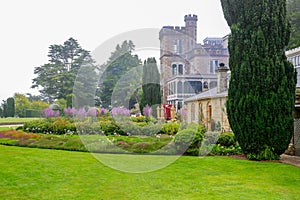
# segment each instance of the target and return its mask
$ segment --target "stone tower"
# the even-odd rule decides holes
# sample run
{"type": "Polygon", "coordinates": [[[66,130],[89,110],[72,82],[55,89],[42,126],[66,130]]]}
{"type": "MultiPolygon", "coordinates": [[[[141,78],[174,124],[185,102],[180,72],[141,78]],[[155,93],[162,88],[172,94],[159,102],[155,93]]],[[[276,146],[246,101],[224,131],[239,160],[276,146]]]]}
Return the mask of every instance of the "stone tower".
{"type": "Polygon", "coordinates": [[[164,99],[162,99],[163,103],[167,101],[166,97],[168,92],[167,86],[167,82],[172,76],[172,67],[174,64],[180,66],[178,65],[183,65],[183,70],[182,75],[187,74],[186,75],[190,73],[190,65],[187,59],[187,53],[194,49],[197,43],[197,19],[198,21],[197,15],[193,15],[189,14],[184,16],[185,26],[182,27],[178,26],[165,26],[161,29],[159,34],[160,44],[161,50],[160,48],[161,74],[161,80],[163,87],[163,95],[164,99]]]}
{"type": "Polygon", "coordinates": [[[186,41],[185,42],[187,46],[186,48],[186,52],[188,52],[194,48],[196,48],[195,47],[197,43],[197,22],[198,20],[197,15],[185,15],[184,20],[185,21],[186,35],[189,37],[186,37],[186,41]]]}

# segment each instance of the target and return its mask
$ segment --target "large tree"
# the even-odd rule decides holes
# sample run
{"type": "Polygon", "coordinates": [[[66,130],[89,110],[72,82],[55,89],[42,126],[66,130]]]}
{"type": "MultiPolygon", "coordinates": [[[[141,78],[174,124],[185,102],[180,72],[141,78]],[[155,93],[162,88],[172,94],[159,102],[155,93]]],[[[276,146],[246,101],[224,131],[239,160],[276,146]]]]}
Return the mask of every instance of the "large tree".
{"type": "Polygon", "coordinates": [[[154,57],[152,58],[148,58],[145,62],[144,60],[143,70],[142,89],[143,92],[142,97],[141,106],[142,108],[146,106],[147,105],[151,106],[154,105],[161,104],[161,100],[160,81],[160,76],[157,65],[156,59],[154,57]]]}
{"type": "Polygon", "coordinates": [[[296,81],[295,72],[293,65],[287,61],[285,54],[285,47],[288,43],[290,34],[289,24],[286,17],[286,0],[221,0],[222,5],[225,17],[231,29],[231,34],[229,38],[229,50],[230,56],[229,63],[231,71],[230,87],[229,88],[227,106],[229,121],[233,131],[244,153],[251,159],[276,159],[283,153],[288,146],[293,132],[293,112],[295,100],[295,85],[296,81]]]}
{"type": "Polygon", "coordinates": [[[105,70],[101,78],[101,81],[99,85],[99,95],[101,100],[101,104],[103,107],[107,107],[111,106],[114,102],[111,102],[113,93],[116,85],[121,78],[123,76],[132,69],[140,65],[142,63],[141,62],[137,55],[133,55],[132,53],[134,49],[134,45],[132,41],[128,40],[130,41],[124,41],[121,46],[117,44],[115,51],[111,53],[111,55],[107,63],[108,64],[106,64],[102,66],[105,70]]]}
{"type": "Polygon", "coordinates": [[[23,94],[17,93],[14,94],[15,104],[15,108],[16,116],[21,117],[26,117],[26,110],[30,109],[31,107],[31,103],[29,99],[23,94]]]}
{"type": "Polygon", "coordinates": [[[39,67],[35,67],[34,74],[38,75],[33,79],[33,83],[32,88],[39,88],[39,90],[44,99],[51,103],[56,99],[67,99],[68,95],[72,94],[74,84],[78,71],[82,65],[93,65],[94,62],[90,55],[89,51],[82,49],[76,40],[72,38],[70,38],[61,45],[51,45],[49,48],[49,62],[39,67]]]}

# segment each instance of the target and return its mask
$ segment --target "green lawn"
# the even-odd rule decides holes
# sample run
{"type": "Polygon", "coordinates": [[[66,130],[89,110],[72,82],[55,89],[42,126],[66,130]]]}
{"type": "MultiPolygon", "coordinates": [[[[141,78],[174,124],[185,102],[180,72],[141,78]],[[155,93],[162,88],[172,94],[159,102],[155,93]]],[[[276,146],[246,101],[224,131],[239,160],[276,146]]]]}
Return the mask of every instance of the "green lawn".
{"type": "Polygon", "coordinates": [[[0,118],[0,125],[5,124],[12,124],[23,123],[34,120],[39,119],[41,118],[0,118]]]}
{"type": "MultiPolygon", "coordinates": [[[[148,173],[134,174],[126,173],[114,170],[102,164],[89,153],[17,147],[4,146],[0,145],[0,199],[96,199],[191,199],[300,199],[300,169],[286,164],[266,162],[258,162],[234,159],[225,157],[207,157],[203,158],[193,157],[182,157],[172,164],[160,170],[148,173]]],[[[122,162],[128,160],[129,155],[106,155],[117,158],[122,162]]],[[[148,156],[147,160],[153,158],[148,156]]]]}

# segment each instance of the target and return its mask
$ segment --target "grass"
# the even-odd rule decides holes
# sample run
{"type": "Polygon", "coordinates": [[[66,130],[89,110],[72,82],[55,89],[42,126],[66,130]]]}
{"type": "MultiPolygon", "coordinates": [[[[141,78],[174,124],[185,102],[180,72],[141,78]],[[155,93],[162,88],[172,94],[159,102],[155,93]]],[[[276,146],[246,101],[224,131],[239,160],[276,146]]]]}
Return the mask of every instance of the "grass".
{"type": "MultiPolygon", "coordinates": [[[[137,174],[126,173],[114,170],[102,164],[89,153],[15,147],[0,145],[0,199],[98,199],[193,199],[300,199],[300,169],[286,164],[267,162],[258,162],[222,157],[207,157],[203,158],[193,157],[182,157],[167,167],[153,172],[137,174]]],[[[126,162],[130,155],[106,155],[112,158],[116,158],[121,162],[126,162]]],[[[144,156],[144,158],[155,159],[155,156],[144,156]]],[[[160,158],[169,158],[165,156],[160,158]]]]}
{"type": "Polygon", "coordinates": [[[23,123],[34,120],[39,119],[41,118],[0,118],[0,125],[13,124],[18,124],[23,123]]]}

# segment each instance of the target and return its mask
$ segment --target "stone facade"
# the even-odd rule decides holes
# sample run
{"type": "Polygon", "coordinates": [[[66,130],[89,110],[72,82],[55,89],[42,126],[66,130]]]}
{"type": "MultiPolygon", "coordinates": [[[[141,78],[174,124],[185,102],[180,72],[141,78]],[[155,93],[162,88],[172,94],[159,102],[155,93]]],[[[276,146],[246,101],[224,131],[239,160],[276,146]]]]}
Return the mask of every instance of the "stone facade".
{"type": "Polygon", "coordinates": [[[230,127],[227,115],[226,108],[226,104],[228,93],[228,86],[229,72],[228,74],[229,69],[223,65],[223,62],[218,69],[218,80],[217,87],[201,93],[190,98],[184,100],[185,105],[187,110],[187,122],[190,123],[204,124],[207,129],[211,131],[215,130],[224,132],[226,131],[230,131],[230,127]]]}
{"type": "Polygon", "coordinates": [[[297,76],[296,95],[295,110],[294,117],[295,115],[294,124],[294,132],[292,140],[291,141],[293,151],[294,149],[294,154],[298,156],[300,156],[300,47],[293,49],[286,51],[286,55],[288,59],[295,67],[297,71],[297,76]]]}
{"type": "Polygon", "coordinates": [[[164,26],[160,31],[159,35],[161,51],[160,53],[161,81],[163,88],[163,103],[171,104],[176,107],[177,110],[181,108],[184,99],[190,97],[214,87],[216,87],[217,79],[216,70],[219,64],[222,63],[228,64],[227,36],[223,38],[206,38],[203,42],[203,44],[197,43],[197,23],[198,19],[196,15],[186,15],[184,18],[185,26],[181,27],[177,26],[164,26]]]}

